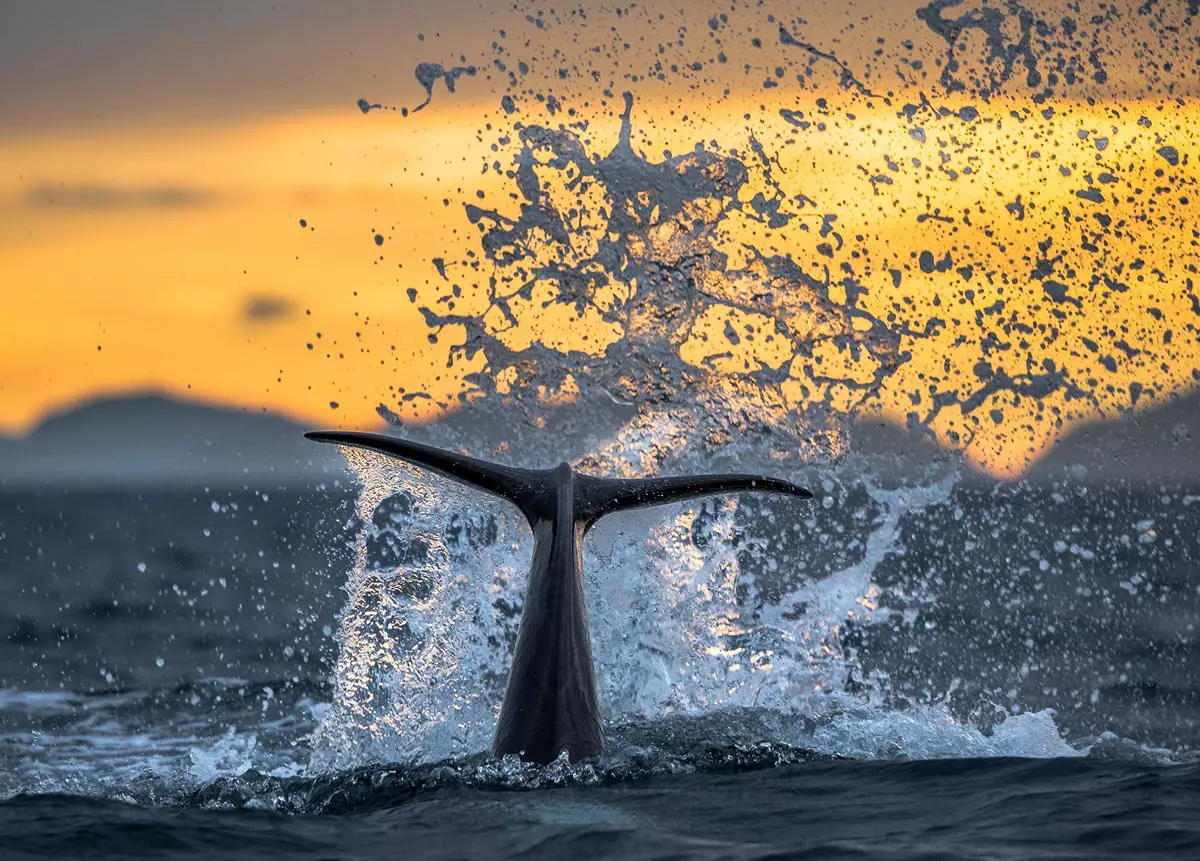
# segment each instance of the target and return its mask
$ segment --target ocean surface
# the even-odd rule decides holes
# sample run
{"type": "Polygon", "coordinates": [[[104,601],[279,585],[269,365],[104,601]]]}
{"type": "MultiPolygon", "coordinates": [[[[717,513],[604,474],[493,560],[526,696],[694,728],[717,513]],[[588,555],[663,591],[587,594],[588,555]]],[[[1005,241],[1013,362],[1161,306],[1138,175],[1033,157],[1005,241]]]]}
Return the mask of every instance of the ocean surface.
{"type": "MultiPolygon", "coordinates": [[[[408,630],[422,622],[440,646],[434,658],[397,634],[388,641],[368,586],[372,570],[426,570],[440,551],[469,575],[520,568],[523,541],[512,517],[437,481],[441,497],[422,496],[421,484],[392,487],[365,522],[351,482],[300,491],[10,491],[0,497],[0,839],[3,857],[558,858],[1187,858],[1200,856],[1200,576],[1200,500],[1185,489],[1063,484],[1053,489],[950,481],[924,490],[887,491],[843,479],[827,482],[800,521],[762,499],[651,509],[588,541],[585,558],[609,753],[596,762],[536,767],[486,756],[512,609],[485,618],[466,585],[405,609],[408,630]],[[655,557],[655,536],[678,524],[696,560],[658,552],[657,560],[712,573],[707,589],[737,566],[743,630],[718,632],[726,648],[709,655],[717,595],[701,611],[640,587],[662,574],[635,561],[655,557]],[[764,546],[772,559],[807,560],[803,603],[763,563],[764,546]],[[401,655],[386,676],[363,680],[350,648],[377,655],[386,647],[401,655]],[[785,659],[788,624],[826,633],[818,648],[810,636],[785,659]],[[729,638],[762,655],[757,629],[778,638],[771,659],[744,658],[729,638]],[[855,617],[835,607],[864,571],[855,617]],[[669,654],[665,642],[682,632],[705,648],[697,650],[669,654]],[[470,610],[453,618],[431,615],[430,603],[470,610]],[[413,536],[432,524],[444,546],[413,536]],[[817,532],[791,528],[814,517],[822,522],[817,532]]],[[[494,581],[479,593],[503,608],[506,596],[494,581]]],[[[413,598],[412,582],[390,594],[413,598]]]]}

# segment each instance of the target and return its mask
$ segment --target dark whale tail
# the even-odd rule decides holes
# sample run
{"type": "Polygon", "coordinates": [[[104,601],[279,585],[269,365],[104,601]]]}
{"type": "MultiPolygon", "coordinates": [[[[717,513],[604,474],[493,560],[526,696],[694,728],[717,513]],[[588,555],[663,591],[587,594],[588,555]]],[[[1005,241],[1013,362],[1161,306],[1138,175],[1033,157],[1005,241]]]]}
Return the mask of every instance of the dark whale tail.
{"type": "MultiPolygon", "coordinates": [[[[502,466],[457,453],[380,434],[334,431],[315,431],[304,434],[308,439],[369,449],[419,465],[507,499],[519,508],[532,525],[554,507],[554,470],[532,470],[502,466]]],[[[626,509],[664,504],[685,499],[728,492],[747,491],[771,492],[811,498],[808,490],[783,480],[745,474],[727,474],[637,479],[606,479],[574,474],[575,486],[573,519],[588,529],[604,515],[626,509]]]]}
{"type": "Polygon", "coordinates": [[[574,473],[566,463],[548,471],[507,467],[389,436],[355,432],[324,431],[306,433],[308,439],[366,448],[408,461],[510,500],[523,512],[535,536],[532,566],[506,692],[493,747],[495,756],[515,753],[530,761],[548,763],[565,750],[573,761],[602,754],[604,746],[596,683],[583,593],[582,538],[603,515],[626,509],[663,504],[688,498],[738,491],[774,492],[811,499],[810,491],[783,480],[742,474],[636,479],[604,479],[574,473]]]}
{"type": "Polygon", "coordinates": [[[545,472],[508,467],[487,462],[461,454],[380,434],[336,431],[314,431],[305,433],[305,437],[311,440],[365,448],[416,464],[438,473],[461,481],[507,499],[514,503],[532,523],[539,505],[543,503],[550,486],[545,472]]]}

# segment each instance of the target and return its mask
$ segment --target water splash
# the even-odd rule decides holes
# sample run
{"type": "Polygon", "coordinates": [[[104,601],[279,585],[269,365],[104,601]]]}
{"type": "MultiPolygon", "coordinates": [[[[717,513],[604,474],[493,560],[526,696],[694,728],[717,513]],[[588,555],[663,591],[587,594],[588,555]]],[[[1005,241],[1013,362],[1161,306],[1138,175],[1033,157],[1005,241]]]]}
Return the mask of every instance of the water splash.
{"type": "MultiPolygon", "coordinates": [[[[588,451],[596,469],[637,471],[664,466],[679,445],[702,445],[714,457],[756,439],[759,459],[835,460],[847,453],[846,423],[865,412],[881,412],[994,473],[1015,474],[1034,462],[1075,422],[1159,406],[1200,381],[1200,348],[1195,321],[1195,173],[1179,155],[1178,141],[1192,138],[1190,73],[1172,60],[1195,31],[1196,16],[1180,5],[1143,4],[1125,14],[1104,3],[1062,15],[1036,4],[939,2],[862,11],[860,26],[779,18],[750,4],[736,4],[697,35],[648,9],[550,12],[529,8],[522,40],[500,29],[491,70],[479,69],[504,103],[481,129],[483,175],[504,180],[455,195],[479,242],[435,250],[428,288],[408,290],[462,388],[454,401],[428,394],[446,412],[475,399],[503,403],[531,425],[543,420],[547,403],[573,400],[579,408],[614,397],[639,413],[620,432],[652,449],[631,465],[588,451]],[[610,140],[602,124],[612,112],[621,125],[610,140]],[[670,432],[661,441],[648,440],[647,424],[670,432]],[[683,154],[647,155],[668,142],[683,154]]],[[[418,407],[409,391],[380,412],[398,422],[418,407]]]]}
{"type": "MultiPolygon", "coordinates": [[[[465,341],[449,348],[451,363],[485,357],[485,368],[468,376],[477,397],[506,400],[510,408],[534,415],[544,392],[569,392],[581,404],[610,398],[636,405],[637,414],[615,438],[584,460],[588,469],[638,475],[671,462],[670,452],[698,444],[714,459],[733,449],[744,463],[747,445],[763,442],[771,459],[827,460],[844,451],[845,443],[836,422],[821,427],[800,408],[852,408],[870,396],[907,358],[900,350],[900,337],[922,335],[905,325],[890,325],[858,304],[864,286],[851,276],[836,285],[827,269],[823,280],[808,274],[789,254],[765,254],[739,241],[729,222],[737,218],[783,228],[809,203],[802,195],[788,201],[774,177],[772,162],[757,140],[745,160],[704,149],[652,163],[631,147],[633,96],[626,92],[617,143],[607,156],[592,158],[575,130],[521,126],[514,178],[521,200],[517,217],[469,204],[466,217],[481,228],[481,246],[493,272],[474,300],[455,282],[442,310],[420,307],[434,339],[451,327],[465,331],[465,341]],[[557,334],[559,321],[570,324],[571,340],[557,334]]],[[[824,217],[820,234],[843,243],[832,216],[824,217]]]]}
{"type": "MultiPolygon", "coordinates": [[[[989,685],[940,678],[929,663],[912,662],[925,681],[893,676],[860,658],[862,639],[888,631],[900,639],[933,629],[952,571],[909,571],[906,550],[950,512],[960,522],[962,487],[953,459],[883,481],[864,471],[873,453],[853,450],[856,423],[881,412],[925,441],[966,454],[996,472],[1019,472],[1074,422],[1160,404],[1200,380],[1191,217],[1197,178],[1172,140],[1193,138],[1190,109],[1175,90],[1193,83],[1163,59],[1184,46],[1195,10],[1144,3],[1122,22],[1110,6],[1093,15],[1053,16],[1033,3],[963,4],[954,0],[878,13],[877,29],[780,19],[748,4],[714,16],[700,39],[647,10],[602,10],[603,27],[580,11],[528,10],[529,38],[493,41],[492,81],[500,106],[487,114],[477,139],[491,146],[480,167],[493,186],[460,191],[463,218],[477,242],[435,250],[431,284],[407,290],[462,386],[456,422],[405,431],[453,447],[532,467],[561,452],[579,469],[606,476],[739,468],[820,484],[826,493],[815,515],[747,501],[680,507],[605,524],[588,543],[587,586],[601,695],[611,723],[709,718],[751,708],[846,730],[825,735],[765,730],[772,742],[825,738],[829,749],[879,756],[889,745],[856,735],[855,727],[899,740],[900,750],[1068,752],[1048,711],[1020,713],[1033,660],[1009,666],[1017,646],[997,645],[989,685]],[[725,67],[736,56],[752,88],[756,107],[731,124],[708,123],[706,111],[729,115],[725,67]],[[570,60],[560,37],[569,29],[579,57],[570,60]],[[1157,243],[1170,266],[1144,259],[1157,243]],[[1000,697],[998,679],[1020,676],[1000,697]],[[602,123],[611,115],[620,124],[610,136],[602,123]]],[[[362,540],[420,549],[410,557],[369,562],[365,542],[350,584],[343,648],[365,648],[361,665],[339,669],[339,696],[319,738],[317,764],[359,764],[381,757],[410,761],[485,749],[518,611],[525,550],[518,523],[468,503],[498,537],[456,557],[448,541],[452,491],[437,482],[388,487],[407,517],[371,526],[362,540]],[[414,578],[437,607],[406,597],[414,578]]],[[[1005,613],[1028,599],[1011,584],[1027,575],[1022,560],[1006,555],[995,571],[971,556],[984,542],[972,531],[951,564],[990,578],[977,591],[1002,595],[1005,613]]],[[[379,412],[394,423],[429,393],[406,392],[379,412]]],[[[996,502],[1006,521],[1023,514],[1016,503],[996,502]]],[[[1061,584],[1039,580],[1019,585],[1032,594],[1061,584]]]]}
{"type": "MultiPolygon", "coordinates": [[[[585,584],[600,694],[611,745],[646,745],[666,732],[672,746],[690,730],[662,729],[673,721],[699,721],[710,735],[716,719],[736,728],[729,743],[768,743],[838,755],[903,756],[991,755],[1004,750],[1071,753],[1048,715],[1022,717],[997,738],[940,707],[925,707],[891,718],[885,688],[855,682],[860,669],[844,646],[841,627],[846,622],[871,625],[881,590],[872,577],[884,556],[897,550],[897,525],[903,516],[946,501],[956,479],[953,474],[927,486],[866,490],[876,510],[860,559],[823,577],[780,552],[777,530],[816,528],[816,520],[775,503],[748,512],[734,500],[650,510],[601,522],[585,545],[585,584]],[[866,738],[877,739],[873,752],[863,753],[866,738]],[[641,740],[627,734],[630,726],[641,727],[641,740]]],[[[530,539],[520,522],[449,481],[365,452],[347,451],[364,485],[363,521],[342,624],[334,700],[313,740],[312,773],[321,775],[387,761],[412,765],[480,754],[488,750],[521,608],[530,539]]],[[[835,487],[826,481],[826,500],[835,487]]]]}
{"type": "Polygon", "coordinates": [[[338,635],[340,649],[332,704],[314,738],[312,767],[320,772],[376,761],[419,762],[485,750],[496,711],[495,701],[506,674],[505,656],[515,632],[516,616],[509,608],[524,587],[525,569],[512,534],[512,517],[472,507],[470,493],[418,470],[400,474],[390,460],[347,447],[343,450],[364,485],[358,513],[366,526],[356,536],[355,567],[346,586],[348,597],[338,635]]]}

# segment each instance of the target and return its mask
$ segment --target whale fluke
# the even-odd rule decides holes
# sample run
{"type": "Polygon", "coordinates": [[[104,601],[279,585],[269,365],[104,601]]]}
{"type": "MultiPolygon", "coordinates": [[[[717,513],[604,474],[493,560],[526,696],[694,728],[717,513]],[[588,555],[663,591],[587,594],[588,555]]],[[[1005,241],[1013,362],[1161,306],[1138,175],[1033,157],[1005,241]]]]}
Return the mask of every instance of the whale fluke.
{"type": "Polygon", "coordinates": [[[305,432],[305,437],[311,440],[365,448],[416,464],[443,475],[456,479],[512,501],[532,524],[537,515],[538,506],[544,502],[550,489],[545,472],[503,466],[487,462],[458,453],[377,433],[331,431],[305,432]]]}
{"type": "Polygon", "coordinates": [[[782,493],[808,499],[813,497],[808,490],[783,480],[745,474],[716,474],[696,476],[635,479],[605,479],[582,475],[576,475],[577,491],[576,515],[589,529],[600,517],[613,512],[633,508],[665,504],[685,499],[730,492],[751,491],[782,493]]]}
{"type": "Polygon", "coordinates": [[[566,751],[571,761],[602,755],[604,742],[583,589],[582,542],[588,530],[604,515],[617,511],[727,492],[751,491],[780,493],[809,499],[811,492],[786,480],[743,474],[635,479],[608,479],[576,474],[566,462],[550,470],[531,470],[501,466],[457,453],[384,435],[358,432],[325,431],[305,433],[308,439],[366,448],[405,460],[511,500],[527,518],[535,538],[532,564],[506,691],[493,744],[493,755],[517,754],[526,760],[546,764],[566,751]]]}

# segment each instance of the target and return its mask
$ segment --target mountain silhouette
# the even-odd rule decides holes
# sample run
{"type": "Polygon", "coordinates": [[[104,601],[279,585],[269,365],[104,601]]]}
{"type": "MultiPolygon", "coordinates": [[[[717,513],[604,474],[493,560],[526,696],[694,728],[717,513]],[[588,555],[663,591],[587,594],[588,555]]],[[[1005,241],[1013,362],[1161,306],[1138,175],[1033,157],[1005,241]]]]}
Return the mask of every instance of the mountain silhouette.
{"type": "MultiPolygon", "coordinates": [[[[1031,465],[1019,479],[1034,485],[1046,485],[1065,480],[1087,483],[1123,482],[1132,485],[1174,484],[1200,486],[1200,389],[1135,414],[1130,412],[1115,420],[1098,419],[1078,426],[1059,439],[1046,455],[1031,465]]],[[[852,425],[850,465],[894,482],[924,478],[956,460],[958,455],[942,449],[928,437],[876,416],[859,416],[852,425]]],[[[962,480],[970,484],[995,484],[996,479],[962,462],[962,480]]]]}
{"type": "MultiPolygon", "coordinates": [[[[346,478],[344,462],[335,449],[303,440],[304,427],[275,414],[190,402],[155,393],[94,399],[50,414],[25,437],[0,437],[0,489],[91,486],[126,487],[168,486],[249,487],[304,485],[346,478]]],[[[1086,482],[1124,482],[1137,485],[1166,483],[1200,485],[1200,389],[1150,409],[1115,420],[1099,420],[1074,428],[1021,478],[1035,485],[1068,479],[1086,482]]],[[[958,454],[940,447],[928,437],[875,416],[858,416],[851,428],[851,453],[841,467],[870,473],[888,485],[929,479],[960,463],[958,454]]],[[[460,436],[502,443],[508,459],[544,440],[544,427],[514,427],[502,404],[470,404],[435,426],[408,426],[394,433],[439,444],[460,436]]],[[[579,439],[578,451],[526,454],[541,465],[581,455],[596,439],[617,428],[632,410],[615,405],[600,411],[588,410],[578,417],[572,409],[547,410],[547,421],[560,426],[559,438],[579,439]]],[[[964,481],[991,484],[995,479],[962,465],[964,481]]]]}
{"type": "Polygon", "coordinates": [[[0,438],[0,487],[77,486],[210,486],[229,487],[307,484],[344,476],[344,463],[334,448],[316,446],[303,439],[303,428],[280,416],[188,402],[155,393],[90,400],[49,415],[23,438],[0,438]]]}
{"type": "Polygon", "coordinates": [[[1025,478],[1036,483],[1050,482],[1068,477],[1089,481],[1123,481],[1132,484],[1156,484],[1163,483],[1200,485],[1200,389],[1144,411],[1125,415],[1116,420],[1097,420],[1077,427],[1060,440],[1046,456],[1031,466],[1025,478]]]}

